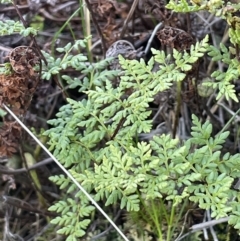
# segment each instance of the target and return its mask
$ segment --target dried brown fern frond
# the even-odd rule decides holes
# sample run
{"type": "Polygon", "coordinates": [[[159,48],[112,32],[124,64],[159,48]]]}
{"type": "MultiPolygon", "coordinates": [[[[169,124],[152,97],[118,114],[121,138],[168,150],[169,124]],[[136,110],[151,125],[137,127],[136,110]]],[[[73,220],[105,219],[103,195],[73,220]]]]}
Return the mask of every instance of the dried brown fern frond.
{"type": "MultiPolygon", "coordinates": [[[[32,97],[34,93],[39,82],[40,76],[41,65],[40,60],[36,52],[33,48],[25,46],[21,46],[14,49],[10,52],[9,57],[10,63],[12,67],[12,72],[9,74],[0,74],[0,107],[4,104],[9,106],[13,111],[17,115],[21,116],[25,114],[31,102],[32,97]]],[[[0,130],[0,156],[9,156],[16,152],[17,152],[19,143],[21,138],[21,127],[15,122],[7,121],[5,117],[0,130]]]]}
{"type": "Polygon", "coordinates": [[[4,123],[0,128],[0,156],[10,156],[18,151],[18,147],[22,133],[22,129],[20,125],[16,122],[14,121],[10,121],[8,122],[4,122],[4,123]]]}

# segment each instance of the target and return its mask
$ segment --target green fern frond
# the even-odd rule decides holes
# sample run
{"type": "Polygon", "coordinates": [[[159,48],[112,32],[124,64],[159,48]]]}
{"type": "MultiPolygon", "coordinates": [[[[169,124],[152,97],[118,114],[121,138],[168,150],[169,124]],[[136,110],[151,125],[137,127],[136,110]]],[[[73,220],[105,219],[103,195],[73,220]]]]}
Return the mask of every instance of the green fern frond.
{"type": "MultiPolygon", "coordinates": [[[[84,88],[87,98],[80,101],[68,99],[68,104],[60,109],[56,119],[48,121],[53,127],[44,133],[50,137],[49,142],[50,147],[61,162],[67,167],[71,167],[71,172],[75,179],[88,191],[94,194],[94,200],[103,202],[107,205],[118,205],[129,212],[139,212],[144,200],[157,200],[172,201],[176,206],[187,199],[198,204],[202,208],[211,209],[214,217],[221,217],[231,214],[232,209],[228,207],[227,202],[235,193],[231,186],[233,179],[239,177],[239,168],[235,166],[238,156],[225,155],[223,159],[221,155],[222,145],[227,137],[228,131],[212,138],[212,126],[208,121],[201,125],[197,117],[193,115],[192,137],[184,143],[180,144],[178,139],[173,139],[168,135],[156,136],[148,143],[138,141],[138,133],[149,132],[152,128],[150,117],[149,104],[157,93],[169,89],[175,81],[182,81],[194,63],[208,51],[213,55],[220,55],[227,64],[229,56],[225,47],[221,45],[221,51],[209,47],[207,35],[202,41],[192,46],[189,53],[185,52],[181,53],[175,50],[172,55],[165,56],[163,51],[152,50],[153,56],[147,64],[142,60],[126,60],[120,56],[119,60],[123,70],[118,88],[114,88],[110,79],[103,79],[114,76],[106,71],[102,76],[95,73],[94,67],[88,72],[92,77],[86,77],[86,84],[67,77],[65,79],[75,87],[84,88]],[[159,64],[159,69],[154,72],[153,67],[155,63],[159,64]]],[[[59,216],[56,222],[60,225],[64,223],[68,225],[62,232],[74,239],[76,223],[80,222],[89,223],[88,218],[75,219],[67,224],[68,216],[72,211],[62,209],[63,220],[59,216]]],[[[74,186],[63,176],[51,178],[56,183],[70,193],[76,192],[74,186]]],[[[80,194],[78,201],[72,200],[74,209],[78,214],[82,212],[78,203],[89,205],[80,194]]],[[[83,235],[85,228],[79,224],[81,233],[75,235],[83,235]]],[[[69,45],[65,51],[69,51],[72,45],[69,45]]],[[[224,89],[224,95],[231,93],[224,89]]]]}

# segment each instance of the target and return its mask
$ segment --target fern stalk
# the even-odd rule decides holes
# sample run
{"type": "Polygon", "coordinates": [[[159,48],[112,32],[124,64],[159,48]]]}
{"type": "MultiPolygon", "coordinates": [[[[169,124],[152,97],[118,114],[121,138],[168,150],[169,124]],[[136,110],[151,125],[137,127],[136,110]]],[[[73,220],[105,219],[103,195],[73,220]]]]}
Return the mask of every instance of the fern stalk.
{"type": "Polygon", "coordinates": [[[72,19],[81,9],[81,7],[77,9],[67,20],[63,25],[56,33],[54,36],[53,41],[52,39],[51,51],[51,55],[54,56],[55,44],[57,39],[60,34],[69,23],[72,19]]]}

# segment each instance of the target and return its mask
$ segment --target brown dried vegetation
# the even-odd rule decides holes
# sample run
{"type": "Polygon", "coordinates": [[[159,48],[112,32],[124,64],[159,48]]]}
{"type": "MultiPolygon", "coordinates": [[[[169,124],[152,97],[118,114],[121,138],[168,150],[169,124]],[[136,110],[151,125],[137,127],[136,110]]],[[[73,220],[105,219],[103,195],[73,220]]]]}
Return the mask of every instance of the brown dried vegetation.
{"type": "MultiPolygon", "coordinates": [[[[9,74],[0,74],[0,107],[4,104],[9,106],[15,114],[19,116],[23,116],[28,108],[39,81],[39,69],[37,72],[34,68],[40,68],[40,62],[39,58],[33,48],[25,46],[21,46],[12,50],[9,56],[10,63],[13,71],[9,74]]],[[[9,156],[13,153],[17,152],[20,141],[21,135],[21,128],[17,122],[13,121],[8,121],[6,116],[3,124],[0,129],[0,156],[9,156]]]]}

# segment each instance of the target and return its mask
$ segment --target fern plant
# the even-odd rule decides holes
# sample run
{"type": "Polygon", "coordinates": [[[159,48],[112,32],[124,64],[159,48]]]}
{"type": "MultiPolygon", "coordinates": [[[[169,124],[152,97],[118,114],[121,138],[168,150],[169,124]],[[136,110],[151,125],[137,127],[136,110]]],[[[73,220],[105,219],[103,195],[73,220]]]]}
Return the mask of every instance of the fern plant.
{"type": "MultiPolygon", "coordinates": [[[[193,202],[198,204],[201,209],[212,209],[212,216],[218,218],[231,214],[229,222],[237,227],[240,218],[236,213],[238,206],[237,201],[232,197],[238,197],[238,192],[232,188],[233,179],[240,177],[238,165],[240,155],[221,154],[222,145],[229,134],[227,131],[211,138],[212,126],[209,122],[201,124],[197,117],[193,115],[192,137],[181,145],[177,139],[173,139],[168,135],[156,136],[148,143],[139,141],[138,137],[139,133],[146,133],[151,130],[152,124],[149,118],[151,112],[148,110],[149,104],[157,93],[171,88],[173,82],[182,81],[193,63],[209,51],[208,36],[191,48],[190,53],[181,53],[175,50],[172,55],[167,55],[162,51],[152,50],[153,56],[147,64],[142,60],[124,60],[120,55],[119,60],[124,72],[118,87],[113,89],[109,76],[115,72],[108,72],[104,78],[98,79],[99,75],[94,74],[94,67],[83,69],[91,76],[83,81],[75,81],[68,77],[63,77],[86,93],[87,97],[79,102],[68,98],[68,104],[62,107],[56,118],[48,122],[54,127],[44,133],[49,136],[49,147],[57,158],[70,170],[72,174],[97,201],[104,202],[106,206],[119,204],[120,208],[130,213],[145,210],[149,211],[146,216],[147,222],[152,224],[153,233],[161,240],[171,240],[177,232],[178,223],[175,221],[180,219],[187,202],[193,202]],[[153,72],[153,67],[156,61],[159,65],[159,71],[153,72]],[[164,215],[156,211],[162,206],[164,215]],[[173,214],[176,210],[180,211],[178,216],[173,214]],[[167,204],[171,203],[170,210],[167,204]],[[165,225],[168,229],[162,229],[165,225]]],[[[76,187],[64,175],[51,177],[51,180],[67,191],[67,197],[54,205],[49,209],[60,213],[59,217],[55,218],[52,222],[62,227],[58,232],[68,236],[67,240],[75,240],[85,234],[86,227],[90,222],[90,214],[94,209],[81,192],[76,192],[76,187]],[[73,213],[77,213],[73,218],[73,213]]],[[[84,66],[84,61],[77,64],[79,66],[84,66]]],[[[223,91],[223,95],[227,95],[227,91],[223,91]]]]}
{"type": "Polygon", "coordinates": [[[240,18],[236,15],[240,8],[240,3],[235,3],[227,2],[222,0],[214,1],[196,0],[192,0],[190,5],[186,0],[180,0],[176,1],[170,0],[166,7],[174,11],[186,13],[195,12],[202,10],[207,11],[223,19],[228,23],[229,27],[229,37],[231,42],[234,46],[227,48],[222,42],[220,45],[220,50],[213,46],[209,46],[208,54],[211,56],[213,61],[218,61],[219,59],[223,63],[228,66],[226,71],[221,71],[217,70],[212,73],[211,76],[215,81],[206,81],[203,85],[214,88],[219,90],[217,97],[218,100],[223,96],[225,96],[227,100],[233,99],[238,103],[238,99],[235,93],[234,89],[233,80],[238,79],[240,74],[239,61],[240,32],[240,18]],[[230,57],[231,53],[235,58],[230,57]]]}
{"type": "MultiPolygon", "coordinates": [[[[208,121],[202,124],[196,116],[192,116],[193,125],[190,139],[182,143],[168,135],[155,136],[149,143],[139,141],[139,134],[151,132],[152,126],[150,118],[149,104],[156,94],[172,87],[173,83],[183,81],[187,71],[191,70],[193,64],[206,53],[215,61],[221,61],[229,67],[225,73],[215,71],[212,75],[218,82],[205,82],[206,85],[219,89],[218,99],[223,96],[238,101],[232,85],[232,80],[239,76],[238,58],[239,30],[238,18],[232,14],[240,8],[238,4],[231,5],[232,11],[227,11],[223,1],[193,1],[192,6],[184,0],[176,2],[170,0],[168,7],[176,11],[187,12],[206,10],[224,17],[231,27],[229,34],[233,47],[229,49],[222,44],[220,50],[208,44],[208,35],[201,41],[192,46],[189,52],[180,52],[173,49],[173,54],[166,55],[165,52],[152,49],[153,56],[146,64],[144,60],[125,60],[120,55],[119,60],[124,72],[118,87],[114,89],[110,80],[118,76],[118,72],[105,69],[111,59],[107,59],[90,65],[87,57],[81,53],[81,49],[86,47],[88,39],[77,41],[57,50],[64,55],[60,58],[55,58],[43,51],[43,53],[49,64],[43,68],[43,78],[48,80],[54,75],[60,75],[62,70],[70,67],[82,73],[84,77],[80,80],[67,75],[60,77],[72,88],[78,88],[79,92],[85,92],[85,98],[80,101],[68,99],[68,104],[61,107],[55,119],[48,122],[53,127],[44,133],[49,137],[49,147],[60,161],[96,200],[107,205],[117,205],[131,215],[136,214],[145,215],[144,221],[152,226],[152,232],[161,240],[170,240],[179,233],[179,221],[186,210],[188,202],[196,203],[200,208],[212,211],[212,216],[217,218],[229,216],[229,224],[233,225],[236,229],[240,229],[239,198],[239,192],[233,188],[233,181],[240,176],[239,171],[240,154],[232,155],[222,152],[222,145],[225,141],[229,133],[224,132],[212,137],[212,126],[208,121]],[[152,71],[155,63],[159,65],[159,71],[152,71]],[[72,54],[73,49],[80,54],[72,54]],[[230,50],[235,58],[230,55],[230,50]]],[[[76,240],[85,235],[95,209],[89,201],[65,175],[57,175],[50,178],[62,189],[66,190],[66,195],[49,209],[60,215],[51,222],[60,226],[59,233],[67,236],[67,240],[76,240]]],[[[0,34],[8,34],[18,32],[25,35],[36,34],[35,30],[30,28],[26,29],[20,23],[12,21],[6,22],[0,26],[0,34]]],[[[144,222],[139,221],[139,228],[143,229],[144,222]]],[[[1,4],[11,2],[2,0],[1,4]]]]}

